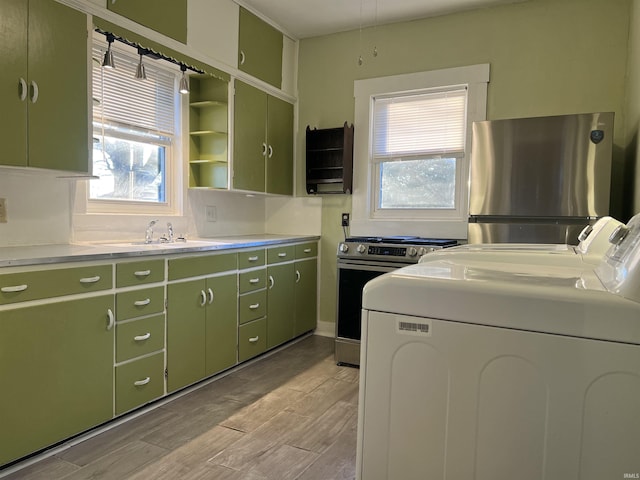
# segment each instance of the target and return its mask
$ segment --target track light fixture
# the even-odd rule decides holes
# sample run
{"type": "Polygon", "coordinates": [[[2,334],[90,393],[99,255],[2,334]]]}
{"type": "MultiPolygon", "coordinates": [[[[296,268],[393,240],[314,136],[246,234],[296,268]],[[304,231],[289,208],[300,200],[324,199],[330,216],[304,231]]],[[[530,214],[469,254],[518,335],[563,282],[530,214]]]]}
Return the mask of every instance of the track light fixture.
{"type": "Polygon", "coordinates": [[[143,63],[143,56],[147,54],[146,50],[140,47],[138,47],[138,52],[140,57],[139,62],[137,66],[135,75],[135,79],[144,80],[146,80],[146,74],[145,67],[143,63]]]}
{"type": "Polygon", "coordinates": [[[187,68],[184,64],[180,64],[180,68],[182,72],[182,76],[180,80],[179,87],[179,92],[182,94],[188,94],[189,92],[189,81],[187,76],[186,73],[187,68]]]}
{"type": "Polygon", "coordinates": [[[111,49],[113,43],[115,39],[115,35],[109,33],[106,35],[108,43],[108,48],[104,55],[103,61],[102,63],[102,67],[107,68],[114,69],[115,67],[113,53],[111,49]]]}

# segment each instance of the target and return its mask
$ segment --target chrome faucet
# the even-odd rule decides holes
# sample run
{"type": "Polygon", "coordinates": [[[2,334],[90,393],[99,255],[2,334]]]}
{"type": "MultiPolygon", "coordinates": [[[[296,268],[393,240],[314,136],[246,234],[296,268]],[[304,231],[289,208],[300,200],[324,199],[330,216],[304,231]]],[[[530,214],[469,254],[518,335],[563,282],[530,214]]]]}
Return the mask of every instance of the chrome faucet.
{"type": "Polygon", "coordinates": [[[151,220],[147,226],[145,234],[145,244],[147,244],[152,243],[153,239],[153,227],[157,222],[157,220],[151,220]]]}
{"type": "Polygon", "coordinates": [[[173,227],[171,222],[169,222],[167,223],[168,235],[168,242],[172,243],[173,241],[174,243],[174,232],[173,227]]]}

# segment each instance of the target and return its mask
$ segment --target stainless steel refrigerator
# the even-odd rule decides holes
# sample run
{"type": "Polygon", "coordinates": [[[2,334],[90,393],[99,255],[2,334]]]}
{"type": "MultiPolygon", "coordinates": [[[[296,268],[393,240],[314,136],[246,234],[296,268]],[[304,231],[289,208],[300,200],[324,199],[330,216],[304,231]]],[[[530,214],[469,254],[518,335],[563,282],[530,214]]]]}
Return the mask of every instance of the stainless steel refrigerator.
{"type": "Polygon", "coordinates": [[[470,172],[470,193],[468,243],[559,243],[578,244],[577,236],[586,225],[594,223],[598,218],[609,214],[613,127],[614,113],[581,114],[475,122],[473,126],[473,137],[470,172]]]}

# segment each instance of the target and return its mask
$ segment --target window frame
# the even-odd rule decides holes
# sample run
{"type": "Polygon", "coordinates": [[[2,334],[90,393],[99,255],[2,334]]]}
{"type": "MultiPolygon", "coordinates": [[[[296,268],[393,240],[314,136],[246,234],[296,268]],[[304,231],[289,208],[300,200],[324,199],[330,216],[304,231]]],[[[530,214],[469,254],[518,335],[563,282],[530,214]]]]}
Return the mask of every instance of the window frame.
{"type": "MultiPolygon", "coordinates": [[[[79,192],[84,200],[84,213],[91,214],[115,214],[167,216],[181,215],[183,206],[182,191],[183,176],[182,163],[182,126],[183,106],[182,96],[178,91],[180,68],[166,61],[159,67],[175,73],[174,84],[174,132],[169,145],[162,142],[157,144],[165,147],[165,202],[152,202],[140,200],[94,199],[90,198],[90,187],[88,182],[83,185],[83,191],[79,192]]],[[[134,48],[119,42],[114,42],[111,46],[112,50],[134,56],[137,52],[134,48]]],[[[106,43],[103,35],[94,32],[91,44],[90,55],[96,40],[101,45],[106,43]]],[[[116,137],[119,138],[137,141],[139,136],[123,134],[116,137]]],[[[91,130],[92,137],[98,127],[94,126],[93,107],[89,114],[92,119],[91,130]]],[[[89,80],[93,91],[92,73],[93,61],[89,70],[89,80]]],[[[147,59],[146,64],[154,60],[147,59]]],[[[140,132],[144,131],[144,127],[140,127],[140,132]]],[[[93,166],[92,160],[89,165],[93,166]]]]}
{"type": "Polygon", "coordinates": [[[351,234],[356,235],[417,235],[438,238],[466,238],[468,214],[468,182],[472,127],[472,122],[486,119],[487,86],[489,79],[489,63],[469,66],[354,81],[355,115],[356,130],[354,137],[354,185],[352,201],[352,215],[351,234]],[[450,87],[457,88],[467,87],[467,103],[465,152],[463,157],[456,161],[456,209],[377,209],[378,188],[380,180],[379,163],[373,162],[373,111],[375,98],[421,93],[450,87]]]}

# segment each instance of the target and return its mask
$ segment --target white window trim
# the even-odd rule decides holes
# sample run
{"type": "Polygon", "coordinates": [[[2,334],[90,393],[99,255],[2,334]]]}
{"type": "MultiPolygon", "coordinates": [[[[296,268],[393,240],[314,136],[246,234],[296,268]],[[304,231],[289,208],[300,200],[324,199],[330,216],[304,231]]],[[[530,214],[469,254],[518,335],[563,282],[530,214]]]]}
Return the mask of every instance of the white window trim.
{"type": "Polygon", "coordinates": [[[465,239],[467,234],[469,160],[472,130],[471,126],[474,121],[486,120],[487,84],[489,80],[490,64],[475,65],[354,81],[355,113],[354,152],[354,163],[351,235],[417,235],[436,238],[450,238],[465,239]],[[392,94],[446,87],[454,85],[466,85],[468,89],[466,153],[460,164],[457,181],[460,182],[456,200],[459,207],[454,211],[421,210],[422,215],[412,212],[376,212],[375,205],[374,179],[375,165],[371,161],[371,137],[372,133],[371,110],[373,97],[392,94]]]}

